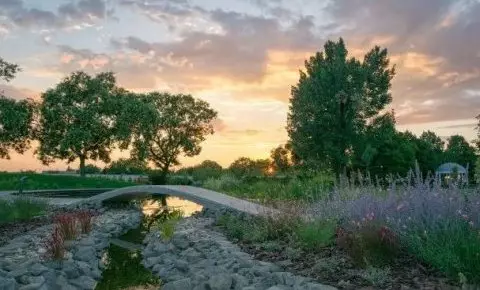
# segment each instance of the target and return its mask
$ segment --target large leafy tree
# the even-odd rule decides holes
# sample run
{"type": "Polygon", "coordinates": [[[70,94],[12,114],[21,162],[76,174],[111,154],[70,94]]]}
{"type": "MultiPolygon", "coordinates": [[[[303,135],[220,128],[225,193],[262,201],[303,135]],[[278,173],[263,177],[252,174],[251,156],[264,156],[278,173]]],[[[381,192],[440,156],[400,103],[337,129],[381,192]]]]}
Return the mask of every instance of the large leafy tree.
{"type": "MultiPolygon", "coordinates": [[[[152,162],[156,167],[160,169],[160,173],[165,179],[172,166],[180,165],[179,157],[183,155],[189,157],[197,155],[201,152],[201,143],[205,140],[207,135],[214,133],[213,126],[213,120],[217,117],[217,112],[211,108],[209,104],[202,100],[196,99],[190,95],[152,92],[144,95],[138,95],[132,104],[141,113],[134,115],[130,114],[130,118],[134,118],[133,124],[138,120],[138,126],[131,126],[133,141],[133,149],[132,153],[139,159],[146,159],[152,162]]],[[[131,134],[124,134],[128,137],[131,134]]]]}
{"type": "Polygon", "coordinates": [[[390,66],[386,50],[377,46],[367,53],[362,61],[352,57],[348,58],[348,52],[344,42],[341,38],[338,42],[328,41],[324,46],[324,51],[317,53],[305,62],[305,70],[300,72],[300,78],[297,84],[292,87],[287,129],[294,152],[303,162],[313,165],[326,165],[332,168],[338,174],[348,165],[356,146],[356,141],[361,140],[367,120],[376,117],[385,106],[391,102],[390,83],[394,75],[394,68],[390,66]]]}
{"type": "Polygon", "coordinates": [[[181,169],[176,172],[179,174],[186,174],[192,176],[195,181],[204,181],[210,178],[216,178],[220,177],[223,172],[222,166],[216,162],[211,160],[205,160],[197,165],[181,169]]]}
{"type": "MultiPolygon", "coordinates": [[[[35,105],[32,100],[17,100],[11,99],[6,96],[0,90],[0,158],[10,158],[9,152],[13,150],[19,153],[24,153],[30,146],[30,142],[32,130],[32,122],[34,114],[35,105]]],[[[7,82],[14,78],[16,73],[21,69],[16,64],[8,63],[0,57],[0,79],[7,82]]]]}
{"type": "Polygon", "coordinates": [[[470,145],[464,137],[460,135],[453,135],[448,139],[447,146],[445,152],[445,162],[454,162],[459,164],[463,166],[469,166],[469,179],[473,181],[475,173],[475,167],[477,158],[474,147],[470,145]]]}
{"type": "Polygon", "coordinates": [[[117,89],[115,77],[111,72],[101,73],[93,76],[81,71],[73,73],[65,78],[53,88],[48,90],[42,94],[42,103],[40,109],[40,124],[38,132],[38,139],[40,143],[37,151],[39,158],[43,163],[48,164],[57,159],[65,160],[69,163],[78,159],[80,164],[80,175],[85,176],[85,160],[101,160],[105,162],[110,162],[110,152],[114,145],[117,119],[116,102],[117,89]]]}

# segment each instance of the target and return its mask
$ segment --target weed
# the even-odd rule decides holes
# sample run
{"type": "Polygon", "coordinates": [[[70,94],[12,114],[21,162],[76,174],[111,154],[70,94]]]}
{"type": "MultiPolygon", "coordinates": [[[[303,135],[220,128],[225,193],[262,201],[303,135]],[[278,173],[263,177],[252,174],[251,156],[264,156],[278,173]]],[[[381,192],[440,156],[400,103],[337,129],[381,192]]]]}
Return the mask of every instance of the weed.
{"type": "Polygon", "coordinates": [[[89,233],[92,229],[92,222],[93,214],[91,211],[87,210],[83,210],[76,213],[75,216],[77,219],[80,226],[81,233],[84,234],[85,234],[89,233]]]}
{"type": "Polygon", "coordinates": [[[382,269],[383,268],[378,268],[370,266],[369,266],[362,272],[361,277],[367,281],[372,285],[376,287],[385,287],[386,283],[390,280],[391,280],[391,273],[390,268],[387,267],[382,269]]]}
{"type": "Polygon", "coordinates": [[[5,200],[0,200],[0,224],[5,223],[17,221],[25,221],[43,215],[48,207],[47,203],[38,199],[33,199],[25,197],[18,197],[11,201],[5,200]]]}
{"type": "Polygon", "coordinates": [[[67,213],[63,214],[60,214],[54,217],[54,221],[57,225],[63,238],[66,240],[73,240],[77,237],[76,220],[76,214],[72,213],[67,213]]]}
{"type": "Polygon", "coordinates": [[[52,233],[48,239],[44,242],[44,244],[46,251],[44,254],[44,259],[58,261],[63,259],[65,255],[65,250],[64,239],[62,235],[62,232],[58,226],[55,226],[52,233]]]}

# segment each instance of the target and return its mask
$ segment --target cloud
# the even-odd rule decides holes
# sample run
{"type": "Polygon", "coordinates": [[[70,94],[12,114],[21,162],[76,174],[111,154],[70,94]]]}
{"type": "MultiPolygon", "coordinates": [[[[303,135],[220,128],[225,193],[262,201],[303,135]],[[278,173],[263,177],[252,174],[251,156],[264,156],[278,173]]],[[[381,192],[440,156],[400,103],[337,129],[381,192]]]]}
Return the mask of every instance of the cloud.
{"type": "Polygon", "coordinates": [[[40,94],[39,92],[34,91],[30,89],[18,87],[12,85],[0,84],[0,95],[19,100],[28,98],[37,99],[39,98],[40,94]]]}
{"type": "Polygon", "coordinates": [[[113,11],[108,9],[104,0],[79,0],[59,5],[56,11],[50,11],[37,8],[30,8],[21,0],[2,0],[0,3],[0,18],[5,17],[10,27],[18,27],[31,29],[54,28],[79,28],[93,25],[99,20],[105,19],[107,16],[112,15],[113,11]]]}

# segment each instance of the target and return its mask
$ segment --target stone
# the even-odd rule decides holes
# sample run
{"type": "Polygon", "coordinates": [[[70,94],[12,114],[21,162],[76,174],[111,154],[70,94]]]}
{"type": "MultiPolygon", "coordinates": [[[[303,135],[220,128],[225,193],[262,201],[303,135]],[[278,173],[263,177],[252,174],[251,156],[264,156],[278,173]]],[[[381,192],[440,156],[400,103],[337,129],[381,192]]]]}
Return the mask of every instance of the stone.
{"type": "Polygon", "coordinates": [[[286,272],[274,272],[273,275],[275,282],[282,285],[293,286],[295,283],[295,277],[292,273],[286,272]]]}
{"type": "Polygon", "coordinates": [[[79,269],[73,261],[65,261],[63,265],[62,271],[65,273],[67,278],[70,279],[78,278],[80,276],[80,272],[79,269]]]}
{"type": "Polygon", "coordinates": [[[177,260],[175,263],[175,267],[179,270],[183,272],[187,272],[189,269],[189,265],[186,261],[182,260],[177,260]]]}
{"type": "Polygon", "coordinates": [[[97,283],[94,279],[88,276],[81,276],[81,277],[71,280],[69,280],[70,284],[71,284],[81,289],[89,290],[94,289],[97,283]]]}
{"type": "Polygon", "coordinates": [[[161,257],[150,257],[145,260],[145,266],[149,268],[157,264],[162,263],[160,262],[164,259],[161,257]]]}
{"type": "Polygon", "coordinates": [[[248,279],[238,274],[233,274],[232,277],[233,280],[232,285],[235,290],[240,290],[244,288],[244,287],[248,285],[248,279]]]}
{"type": "Polygon", "coordinates": [[[89,276],[91,272],[91,267],[89,263],[82,261],[76,261],[76,266],[77,264],[80,274],[80,275],[84,275],[89,276]]]}
{"type": "Polygon", "coordinates": [[[195,248],[189,248],[183,252],[183,254],[189,262],[193,262],[193,263],[197,262],[202,259],[202,254],[194,249],[195,248]]]}
{"type": "Polygon", "coordinates": [[[8,273],[9,276],[15,278],[19,277],[28,273],[28,269],[26,268],[18,268],[8,273]]]}
{"type": "Polygon", "coordinates": [[[180,280],[169,282],[165,284],[160,288],[163,290],[191,290],[192,288],[191,280],[190,278],[186,278],[180,280]]]}
{"type": "Polygon", "coordinates": [[[11,278],[6,278],[0,277],[0,289],[3,290],[15,290],[16,283],[15,279],[11,278]]]}
{"type": "Polygon", "coordinates": [[[32,275],[36,276],[40,275],[44,272],[48,270],[48,268],[43,265],[39,263],[34,263],[30,268],[30,270],[29,270],[32,275]]]}
{"type": "Polygon", "coordinates": [[[96,253],[94,248],[82,246],[78,248],[74,255],[74,257],[76,260],[83,261],[87,262],[95,259],[96,257],[96,253]]]}
{"type": "Polygon", "coordinates": [[[34,283],[30,284],[20,287],[19,290],[36,290],[41,288],[43,284],[44,283],[34,283]]]}
{"type": "Polygon", "coordinates": [[[183,234],[175,234],[172,239],[172,243],[178,248],[182,250],[189,248],[190,244],[190,243],[187,236],[183,234]]]}
{"type": "Polygon", "coordinates": [[[230,289],[232,285],[233,281],[232,277],[228,275],[219,274],[211,277],[208,281],[208,285],[210,286],[211,290],[219,290],[230,289]]]}
{"type": "Polygon", "coordinates": [[[283,286],[273,286],[267,289],[268,290],[284,290],[289,289],[283,286]]]}
{"type": "Polygon", "coordinates": [[[311,283],[307,283],[304,287],[305,290],[339,290],[336,288],[331,286],[319,284],[318,283],[314,283],[310,282],[311,283]]]}

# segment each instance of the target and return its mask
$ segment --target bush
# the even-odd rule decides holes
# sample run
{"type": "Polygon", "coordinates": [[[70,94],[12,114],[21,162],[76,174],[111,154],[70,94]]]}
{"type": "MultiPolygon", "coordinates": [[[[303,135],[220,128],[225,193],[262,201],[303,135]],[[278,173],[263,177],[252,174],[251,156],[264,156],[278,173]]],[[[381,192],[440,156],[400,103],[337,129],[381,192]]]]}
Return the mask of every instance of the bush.
{"type": "Polygon", "coordinates": [[[168,176],[166,184],[173,185],[193,185],[194,183],[194,181],[192,177],[183,175],[171,175],[169,176],[168,176]]]}
{"type": "Polygon", "coordinates": [[[302,224],[297,228],[295,233],[298,242],[304,250],[314,251],[329,246],[334,243],[335,239],[335,235],[337,227],[337,223],[334,221],[330,221],[318,220],[311,222],[302,224]]]}
{"type": "Polygon", "coordinates": [[[149,180],[150,184],[155,185],[165,185],[167,182],[167,177],[165,174],[158,172],[153,172],[148,175],[149,180]]]}

